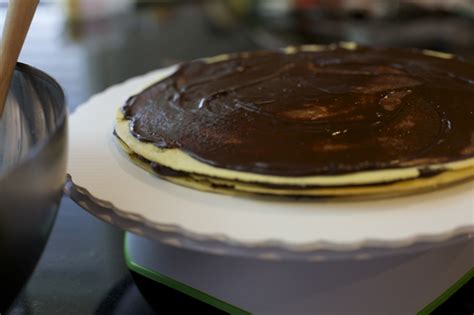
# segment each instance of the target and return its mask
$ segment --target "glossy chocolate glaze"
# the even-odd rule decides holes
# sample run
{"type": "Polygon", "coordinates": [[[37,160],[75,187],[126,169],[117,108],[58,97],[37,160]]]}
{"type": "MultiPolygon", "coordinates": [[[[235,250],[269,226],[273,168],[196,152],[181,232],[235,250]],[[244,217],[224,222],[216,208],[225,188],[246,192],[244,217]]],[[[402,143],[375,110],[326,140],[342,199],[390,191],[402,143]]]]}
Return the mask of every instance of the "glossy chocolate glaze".
{"type": "Polygon", "coordinates": [[[342,174],[356,171],[418,166],[462,160],[474,156],[474,65],[457,58],[443,59],[425,55],[415,50],[381,49],[361,47],[351,51],[339,47],[325,51],[311,52],[298,51],[289,55],[279,51],[268,51],[234,54],[227,60],[210,64],[200,60],[182,64],[175,73],[128,100],[123,109],[126,118],[131,120],[131,132],[138,139],[152,143],[161,148],[179,148],[202,162],[222,168],[272,175],[291,176],[342,174]]]}

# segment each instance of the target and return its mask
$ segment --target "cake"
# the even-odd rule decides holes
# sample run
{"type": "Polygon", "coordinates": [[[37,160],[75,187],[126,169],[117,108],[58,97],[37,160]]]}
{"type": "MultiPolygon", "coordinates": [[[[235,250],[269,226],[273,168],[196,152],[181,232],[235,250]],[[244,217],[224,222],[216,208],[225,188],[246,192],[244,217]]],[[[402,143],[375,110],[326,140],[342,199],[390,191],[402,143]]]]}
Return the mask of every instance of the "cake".
{"type": "Polygon", "coordinates": [[[458,57],[443,53],[406,49],[364,47],[349,43],[325,46],[311,45],[285,48],[281,50],[235,53],[183,63],[170,75],[131,97],[119,110],[116,117],[115,134],[121,147],[128,153],[133,161],[162,178],[181,185],[207,191],[237,194],[249,193],[296,196],[317,196],[390,195],[420,191],[469,179],[474,176],[474,65],[458,57]]]}

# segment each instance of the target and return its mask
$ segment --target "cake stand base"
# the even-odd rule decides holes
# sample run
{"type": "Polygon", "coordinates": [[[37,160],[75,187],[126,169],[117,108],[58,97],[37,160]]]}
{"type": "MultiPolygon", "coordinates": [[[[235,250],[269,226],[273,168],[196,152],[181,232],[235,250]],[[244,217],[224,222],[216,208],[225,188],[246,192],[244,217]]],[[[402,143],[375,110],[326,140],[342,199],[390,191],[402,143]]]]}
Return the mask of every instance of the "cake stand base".
{"type": "Polygon", "coordinates": [[[371,259],[355,259],[314,262],[264,260],[211,254],[175,247],[127,233],[125,240],[125,260],[139,288],[149,303],[159,311],[170,310],[178,314],[190,307],[200,314],[400,314],[452,314],[446,312],[447,307],[457,314],[473,314],[474,306],[466,297],[474,293],[474,240],[472,239],[419,252],[371,259]]]}

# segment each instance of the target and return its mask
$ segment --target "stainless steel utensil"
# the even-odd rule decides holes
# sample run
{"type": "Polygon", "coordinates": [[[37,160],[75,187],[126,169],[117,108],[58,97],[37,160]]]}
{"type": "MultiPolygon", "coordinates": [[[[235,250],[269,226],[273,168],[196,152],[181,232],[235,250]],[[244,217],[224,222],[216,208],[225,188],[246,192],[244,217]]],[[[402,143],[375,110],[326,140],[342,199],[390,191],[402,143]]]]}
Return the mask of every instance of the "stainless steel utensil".
{"type": "Polygon", "coordinates": [[[17,63],[3,116],[0,120],[0,313],[5,312],[32,272],[42,252],[55,219],[66,174],[67,113],[63,91],[56,81],[44,73],[28,65],[17,63]]]}

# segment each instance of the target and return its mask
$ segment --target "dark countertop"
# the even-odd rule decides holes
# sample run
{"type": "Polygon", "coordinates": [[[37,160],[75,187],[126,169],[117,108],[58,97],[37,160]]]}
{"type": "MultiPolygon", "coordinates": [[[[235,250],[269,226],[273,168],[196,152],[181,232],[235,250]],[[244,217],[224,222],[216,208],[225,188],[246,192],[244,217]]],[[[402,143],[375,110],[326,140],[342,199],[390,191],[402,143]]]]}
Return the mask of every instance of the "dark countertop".
{"type": "MultiPolygon", "coordinates": [[[[417,42],[419,47],[446,50],[461,53],[469,57],[474,55],[474,33],[462,31],[463,27],[472,29],[474,22],[468,19],[449,16],[438,19],[415,19],[413,27],[418,30],[418,40],[413,33],[406,43],[393,30],[395,25],[403,25],[404,29],[409,30],[411,21],[401,20],[363,22],[359,19],[338,23],[339,28],[321,27],[335,25],[336,20],[327,21],[318,15],[300,14],[282,17],[263,16],[257,17],[255,12],[244,18],[246,23],[239,23],[239,19],[231,18],[214,6],[205,4],[159,5],[148,5],[108,18],[78,23],[68,24],[63,11],[57,5],[47,4],[39,8],[23,51],[20,60],[39,68],[56,78],[65,90],[71,111],[92,95],[111,85],[151,70],[185,60],[227,52],[313,42],[328,42],[353,39],[366,43],[389,44],[393,42],[396,46],[412,45],[417,42]],[[433,33],[429,27],[435,23],[439,26],[439,33],[433,33]],[[387,28],[387,35],[381,41],[379,35],[383,27],[387,28]],[[426,35],[420,25],[425,26],[426,35]]],[[[137,290],[123,261],[123,232],[98,220],[83,210],[68,198],[64,197],[49,242],[35,271],[10,313],[15,315],[26,314],[145,314],[153,313],[137,290]]],[[[0,7],[0,16],[4,17],[6,7],[0,7]]]]}

